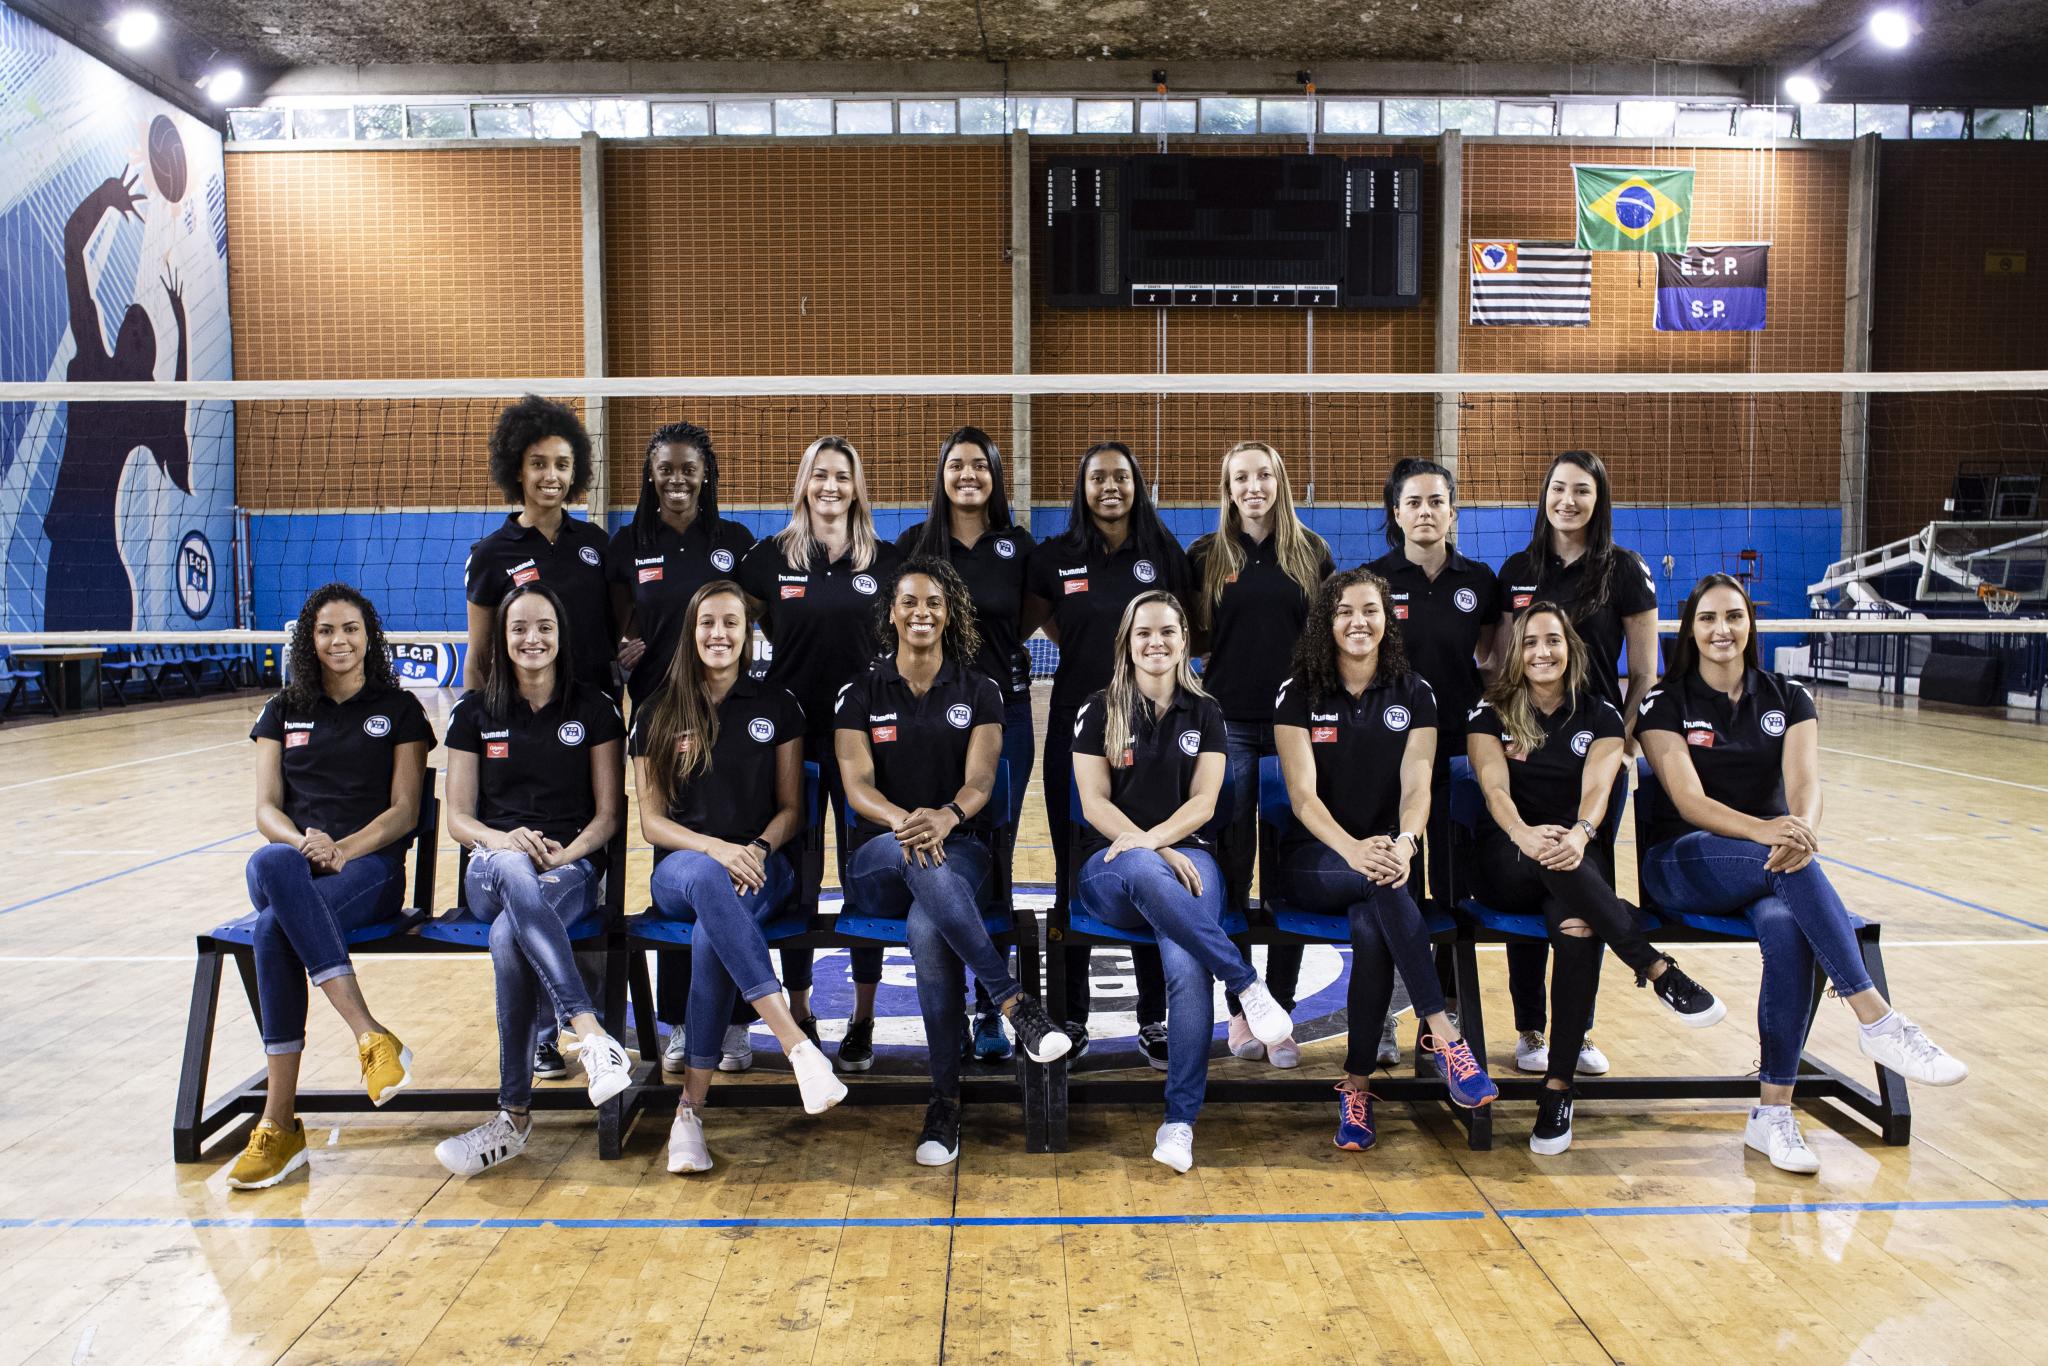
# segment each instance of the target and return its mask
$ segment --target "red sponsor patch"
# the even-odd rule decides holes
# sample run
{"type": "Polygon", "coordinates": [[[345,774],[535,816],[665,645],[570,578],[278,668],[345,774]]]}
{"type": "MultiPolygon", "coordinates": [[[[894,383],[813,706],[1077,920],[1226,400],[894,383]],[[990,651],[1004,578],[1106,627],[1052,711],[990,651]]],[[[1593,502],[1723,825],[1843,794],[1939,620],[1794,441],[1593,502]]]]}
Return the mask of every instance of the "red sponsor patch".
{"type": "Polygon", "coordinates": [[[677,738],[675,750],[678,755],[687,755],[691,747],[692,739],[690,734],[686,733],[677,738]]]}
{"type": "Polygon", "coordinates": [[[664,566],[656,565],[638,569],[638,583],[644,583],[662,581],[664,574],[664,566]]]}
{"type": "Polygon", "coordinates": [[[1123,753],[1120,766],[1125,767],[1133,767],[1135,762],[1134,749],[1128,746],[1123,753]]]}
{"type": "Polygon", "coordinates": [[[1086,577],[1064,581],[1064,595],[1089,592],[1089,584],[1086,577]]]}
{"type": "Polygon", "coordinates": [[[1529,593],[1517,593],[1512,596],[1512,607],[1518,610],[1528,607],[1532,600],[1533,595],[1529,593]]]}
{"type": "Polygon", "coordinates": [[[284,749],[302,747],[310,743],[311,731],[293,731],[285,733],[284,740],[284,749]]]}
{"type": "Polygon", "coordinates": [[[513,571],[513,582],[515,586],[521,586],[539,580],[540,572],[537,566],[527,566],[513,571]]]}
{"type": "Polygon", "coordinates": [[[894,742],[897,737],[897,727],[893,725],[885,726],[870,727],[871,743],[885,743],[894,742]]]}
{"type": "Polygon", "coordinates": [[[486,759],[509,759],[509,741],[488,741],[486,745],[486,759]]]}
{"type": "Polygon", "coordinates": [[[1338,742],[1338,728],[1334,726],[1317,726],[1312,729],[1311,738],[1313,744],[1326,744],[1338,742]]]}
{"type": "Polygon", "coordinates": [[[1394,604],[1394,615],[1397,619],[1404,620],[1408,618],[1409,614],[1409,608],[1407,604],[1394,604]]]}
{"type": "Polygon", "coordinates": [[[787,600],[804,598],[806,590],[806,585],[798,584],[785,584],[780,587],[780,599],[787,600]]]}
{"type": "Polygon", "coordinates": [[[1705,730],[1687,731],[1686,738],[1688,745],[1706,748],[1713,748],[1715,741],[1714,732],[1705,730]]]}

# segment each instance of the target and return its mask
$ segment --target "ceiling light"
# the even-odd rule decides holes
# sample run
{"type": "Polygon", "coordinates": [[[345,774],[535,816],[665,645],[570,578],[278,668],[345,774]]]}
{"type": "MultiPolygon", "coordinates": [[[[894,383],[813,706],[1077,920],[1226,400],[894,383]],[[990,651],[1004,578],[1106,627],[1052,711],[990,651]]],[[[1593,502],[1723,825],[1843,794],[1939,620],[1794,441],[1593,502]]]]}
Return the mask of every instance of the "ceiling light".
{"type": "Polygon", "coordinates": [[[154,40],[160,29],[160,21],[154,13],[140,9],[132,9],[122,13],[114,22],[113,29],[116,40],[122,48],[134,49],[142,47],[154,40]]]}
{"type": "Polygon", "coordinates": [[[215,104],[226,104],[240,94],[244,85],[244,74],[238,69],[233,67],[218,68],[201,80],[200,86],[215,104]]]}
{"type": "Polygon", "coordinates": [[[1813,74],[1805,72],[1795,72],[1784,82],[1784,90],[1788,98],[1795,104],[1803,106],[1821,102],[1825,87],[1813,74]]]}
{"type": "Polygon", "coordinates": [[[1872,14],[1868,22],[1868,31],[1873,40],[1885,48],[1901,49],[1908,45],[1912,39],[1915,27],[1911,19],[1903,12],[1893,9],[1883,9],[1872,14]]]}

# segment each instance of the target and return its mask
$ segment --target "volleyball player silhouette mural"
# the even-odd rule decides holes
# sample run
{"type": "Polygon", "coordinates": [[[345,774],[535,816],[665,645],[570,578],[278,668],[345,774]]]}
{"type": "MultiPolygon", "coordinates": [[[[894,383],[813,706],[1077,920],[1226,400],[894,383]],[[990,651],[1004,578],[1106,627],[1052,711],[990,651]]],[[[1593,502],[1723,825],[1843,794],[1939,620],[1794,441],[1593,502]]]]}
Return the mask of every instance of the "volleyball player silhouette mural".
{"type": "MultiPolygon", "coordinates": [[[[0,4],[0,176],[0,234],[7,265],[0,277],[0,381],[123,384],[231,378],[223,159],[219,135],[0,4]]],[[[236,559],[232,404],[165,400],[0,403],[0,631],[164,630],[237,625],[232,584],[236,559]]]]}

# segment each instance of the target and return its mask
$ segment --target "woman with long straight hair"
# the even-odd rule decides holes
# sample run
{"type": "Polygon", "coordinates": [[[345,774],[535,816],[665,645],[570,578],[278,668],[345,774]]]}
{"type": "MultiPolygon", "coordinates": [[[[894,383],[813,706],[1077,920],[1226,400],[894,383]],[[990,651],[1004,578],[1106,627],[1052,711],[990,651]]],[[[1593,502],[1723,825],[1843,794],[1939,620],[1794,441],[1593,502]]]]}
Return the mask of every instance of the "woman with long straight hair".
{"type": "MultiPolygon", "coordinates": [[[[1272,753],[1273,700],[1306,620],[1309,599],[1335,568],[1327,543],[1296,515],[1286,467],[1278,451],[1263,441],[1241,441],[1223,455],[1217,530],[1197,540],[1188,552],[1195,581],[1196,652],[1207,657],[1202,684],[1222,708],[1228,731],[1227,753],[1235,807],[1219,841],[1218,855],[1230,887],[1249,890],[1256,847],[1256,806],[1260,760],[1272,753]]],[[[1298,1066],[1300,1049],[1291,1037],[1269,1047],[1254,1037],[1234,995],[1229,996],[1229,1048],[1238,1058],[1266,1058],[1279,1068],[1298,1066]]],[[[1277,1001],[1292,1012],[1303,953],[1302,946],[1278,944],[1267,946],[1265,980],[1277,1001]]]]}
{"type": "Polygon", "coordinates": [[[288,644],[289,675],[285,688],[266,704],[249,734],[256,748],[256,826],[268,842],[249,858],[245,880],[258,916],[252,938],[267,1074],[263,1114],[226,1179],[233,1189],[272,1187],[307,1161],[305,1131],[293,1112],[308,1006],[308,982],[319,987],[355,1036],[366,1094],[379,1107],[411,1081],[412,1052],[370,1013],[347,950],[347,932],[393,915],[404,898],[404,857],[417,825],[426,757],[434,734],[416,697],[400,687],[392,671],[381,622],[371,601],[348,584],[330,583],[312,592],[303,606],[288,644]]]}
{"type": "Polygon", "coordinates": [[[736,998],[767,1023],[788,1057],[807,1113],[821,1114],[844,1098],[845,1090],[820,1048],[801,1028],[774,976],[761,923],[784,907],[797,882],[786,852],[803,835],[804,712],[790,693],[746,673],[753,620],[745,593],[729,579],[701,585],[685,607],[688,634],[667,667],[664,685],[635,715],[629,747],[635,761],[642,833],[655,849],[667,851],[654,870],[650,886],[656,914],[696,924],[684,1035],[684,1079],[669,1142],[669,1171],[700,1172],[712,1168],[701,1117],[713,1074],[729,1055],[726,1034],[736,998]]]}
{"type": "Polygon", "coordinates": [[[1319,587],[1275,708],[1275,742],[1293,812],[1282,838],[1277,868],[1265,871],[1304,910],[1348,915],[1353,949],[1347,1011],[1351,1022],[1335,1145],[1361,1152],[1377,1139],[1368,1082],[1397,969],[1428,1031],[1423,1040],[1454,1104],[1469,1108],[1492,1103],[1498,1091],[1447,1009],[1438,985],[1426,922],[1408,887],[1429,805],[1437,720],[1433,691],[1408,665],[1398,630],[1391,628],[1388,582],[1367,569],[1336,573],[1319,587]]]}
{"type": "MultiPolygon", "coordinates": [[[[755,539],[745,526],[719,514],[719,460],[710,433],[696,424],[679,420],[657,428],[647,443],[638,498],[630,521],[612,537],[607,558],[614,617],[619,624],[618,664],[626,672],[626,690],[636,711],[659,688],[690,629],[685,608],[699,588],[713,579],[730,579],[755,539]]],[[[684,1072],[690,954],[679,951],[657,952],[656,1017],[671,1030],[660,1060],[665,1071],[684,1072]]],[[[752,1061],[745,1022],[736,1020],[728,1030],[724,1060],[730,1070],[742,1070],[752,1061]]]]}
{"type": "Polygon", "coordinates": [[[992,791],[1001,743],[1002,703],[996,684],[970,664],[980,650],[973,605],[963,580],[945,559],[916,557],[898,570],[871,625],[880,655],[842,690],[836,713],[836,738],[848,802],[856,814],[847,888],[864,913],[904,919],[923,1016],[933,1093],[914,1155],[919,1165],[947,1165],[957,1158],[960,1122],[958,1039],[965,1024],[963,967],[972,969],[1032,1062],[1051,1062],[1067,1054],[1071,1042],[1013,976],[984,923],[982,907],[994,875],[992,791]]]}
{"type": "Polygon", "coordinates": [[[607,847],[623,810],[621,746],[625,728],[610,697],[575,683],[568,666],[574,648],[560,597],[537,581],[513,589],[494,613],[487,687],[462,697],[450,718],[447,822],[451,838],[472,850],[463,879],[471,912],[490,923],[489,944],[495,974],[500,1065],[499,1111],[490,1121],[437,1145],[436,1158],[453,1174],[471,1177],[522,1153],[530,1135],[533,1073],[530,1050],[538,1001],[548,1006],[547,1021],[576,1037],[592,1105],[601,1105],[630,1085],[630,1063],[623,1047],[602,1028],[576,962],[569,935],[603,913],[601,891],[608,869],[607,847]]]}
{"type": "MultiPolygon", "coordinates": [[[[1186,553],[1161,521],[1130,447],[1116,440],[1091,445],[1077,466],[1065,532],[1037,547],[1028,566],[1021,634],[1026,638],[1041,626],[1060,650],[1049,706],[1042,779],[1056,871],[1055,896],[1063,906],[1069,878],[1069,786],[1073,770],[1068,742],[1076,716],[1089,696],[1109,683],[1121,617],[1131,599],[1155,589],[1189,599],[1194,582],[1186,553]]],[[[1165,990],[1157,953],[1138,945],[1132,953],[1138,988],[1137,1016],[1146,1057],[1156,1069],[1166,1067],[1165,990]]],[[[1077,1057],[1086,1052],[1090,998],[1089,949],[1067,949],[1067,1000],[1052,1007],[1062,1009],[1077,1057]]]]}
{"type": "Polygon", "coordinates": [[[1213,1021],[1213,982],[1220,982],[1239,998],[1252,1036],[1269,1048],[1292,1036],[1292,1020],[1222,928],[1224,887],[1205,827],[1213,820],[1227,765],[1223,709],[1205,692],[1190,665],[1191,630],[1186,612],[1174,594],[1155,590],[1137,595],[1124,610],[1115,639],[1115,660],[1108,686],[1085,702],[1072,737],[1073,771],[1088,829],[1078,884],[1103,920],[1129,929],[1150,928],[1156,937],[1166,980],[1169,1039],[1165,1117],[1155,1136],[1154,1159],[1183,1174],[1193,1165],[1193,1127],[1204,1098],[1213,1021]]]}
{"type": "MultiPolygon", "coordinates": [[[[1656,581],[1640,555],[1614,543],[1612,489],[1605,463],[1590,451],[1567,451],[1553,459],[1537,491],[1537,506],[1529,545],[1502,564],[1497,577],[1503,622],[1496,637],[1495,658],[1503,658],[1514,646],[1505,620],[1541,598],[1562,606],[1585,644],[1588,684],[1593,694],[1615,706],[1630,730],[1657,673],[1656,581]],[[1619,680],[1625,644],[1628,670],[1626,691],[1619,680]]],[[[1544,981],[1548,947],[1540,943],[1508,945],[1509,982],[1518,1039],[1514,1063],[1519,1070],[1539,1073],[1548,1070],[1544,981]]],[[[1606,1074],[1611,1064],[1586,1035],[1575,1070],[1588,1075],[1606,1074]]],[[[1634,751],[1625,731],[1625,751],[1634,751]]]]}
{"type": "MultiPolygon", "coordinates": [[[[974,602],[981,647],[972,665],[995,682],[1004,700],[1003,760],[1009,765],[1010,807],[1003,837],[1013,848],[1023,801],[1034,763],[1035,738],[1031,702],[1031,662],[1020,632],[1027,565],[1035,540],[1011,515],[1002,452],[988,433],[972,425],[956,428],[940,445],[928,518],[906,529],[896,544],[903,556],[946,559],[963,578],[974,602]]],[[[971,1054],[982,1062],[1000,1062],[1012,1054],[992,1001],[977,979],[971,1054]]]]}
{"type": "MultiPolygon", "coordinates": [[[[870,621],[882,587],[901,557],[892,545],[877,538],[859,453],[846,438],[826,435],[808,446],[797,469],[788,525],[748,551],[737,580],[759,606],[759,623],[774,651],[765,681],[794,694],[806,717],[805,760],[819,765],[822,795],[843,827],[849,817],[835,755],[832,715],[838,689],[865,669],[874,652],[870,621]]],[[[882,954],[879,948],[850,951],[855,1006],[837,1050],[841,1070],[864,1071],[872,1067],[874,999],[881,978],[882,954]]],[[[817,1025],[811,1013],[812,955],[809,949],[783,949],[783,981],[800,1024],[815,1039],[817,1025]]],[[[849,856],[842,847],[837,858],[840,883],[844,888],[849,856]]]]}
{"type": "Polygon", "coordinates": [[[1645,838],[1639,866],[1644,891],[1661,907],[1696,914],[1746,914],[1764,961],[1756,1014],[1762,1051],[1759,1104],[1750,1111],[1744,1142],[1784,1171],[1817,1173],[1820,1159],[1807,1148],[1790,1106],[1810,1022],[1809,997],[1816,962],[1858,1020],[1858,1045],[1864,1056],[1913,1082],[1952,1086],[1969,1071],[1890,1005],[1866,971],[1852,918],[1818,861],[1822,812],[1817,710],[1803,685],[1760,668],[1753,607],[1741,581],[1719,572],[1702,578],[1685,601],[1670,667],[1642,706],[1637,731],[1666,798],[1645,838]]]}
{"type": "Polygon", "coordinates": [[[1556,954],[1552,978],[1552,1032],[1546,1077],[1529,1146],[1538,1155],[1562,1154],[1572,1142],[1572,1085],[1602,942],[1609,945],[1680,1021],[1693,1029],[1711,1026],[1725,1016],[1725,1006],[1644,938],[1632,909],[1613,892],[1613,847],[1601,829],[1623,761],[1623,722],[1611,704],[1587,691],[1585,648],[1562,608],[1541,600],[1516,617],[1517,644],[1470,719],[1465,743],[1490,818],[1479,827],[1477,881],[1486,904],[1501,911],[1542,916],[1556,954]]]}

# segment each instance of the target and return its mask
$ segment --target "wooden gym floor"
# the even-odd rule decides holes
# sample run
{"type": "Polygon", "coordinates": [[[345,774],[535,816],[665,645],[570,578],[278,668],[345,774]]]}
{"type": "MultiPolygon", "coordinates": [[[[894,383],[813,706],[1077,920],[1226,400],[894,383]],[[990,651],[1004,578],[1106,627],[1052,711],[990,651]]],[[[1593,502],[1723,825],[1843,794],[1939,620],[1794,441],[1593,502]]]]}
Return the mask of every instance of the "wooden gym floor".
{"type": "MultiPolygon", "coordinates": [[[[1974,1068],[1959,1089],[1916,1092],[1915,1141],[1895,1150],[1828,1106],[1802,1114],[1821,1176],[1786,1176],[1743,1149],[1737,1103],[1584,1104],[1570,1153],[1538,1161],[1525,1148],[1529,1106],[1502,1105],[1496,1150],[1470,1153],[1441,1109],[1384,1106],[1379,1148],[1361,1156],[1332,1148],[1333,1106],[1212,1106],[1197,1129],[1197,1168],[1181,1177],[1148,1160],[1157,1108],[1076,1109],[1070,1154],[1026,1155],[1013,1110],[970,1107],[960,1163],[934,1172],[910,1162],[917,1112],[847,1107],[819,1121],[780,1111],[712,1110],[713,1174],[668,1176],[659,1120],[630,1134],[626,1161],[600,1164],[588,1115],[546,1114],[525,1157],[476,1180],[449,1179],[430,1150],[472,1116],[312,1117],[312,1169],[264,1193],[229,1193],[222,1180],[232,1141],[195,1166],[172,1164],[168,1130],[196,933],[240,911],[252,829],[246,731],[261,701],[255,694],[0,728],[0,999],[15,1077],[0,1105],[0,1361],[732,1360],[1415,1361],[2048,1361],[2048,1198],[2038,1042],[2048,1031],[2048,731],[2028,717],[2004,719],[1824,691],[1829,871],[1852,906],[1881,919],[1896,1000],[1974,1068]]],[[[369,958],[362,969],[370,1001],[417,1051],[422,1084],[494,1084],[491,978],[480,960],[369,958]]],[[[1597,1036],[1619,1071],[1749,1071],[1755,1064],[1753,945],[1689,947],[1686,966],[1732,1003],[1727,1022],[1700,1035],[1680,1030],[1610,961],[1597,1036]]],[[[353,1085],[354,1058],[336,1017],[315,999],[306,1084],[353,1085]]],[[[244,1002],[224,993],[216,1084],[254,1068],[261,1058],[244,1002]]],[[[1512,1066],[1502,960],[1483,952],[1495,1072],[1512,1066]]],[[[1816,1028],[1816,1051],[1845,1064],[1855,1058],[1848,1013],[1830,1003],[1816,1028]]],[[[1028,802],[1020,881],[1051,876],[1037,793],[1028,802]]],[[[1334,1074],[1342,1038],[1310,1045],[1303,1068],[1334,1074]]],[[[1219,1076],[1265,1067],[1225,1058],[1219,1076]]]]}

